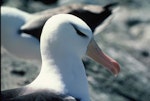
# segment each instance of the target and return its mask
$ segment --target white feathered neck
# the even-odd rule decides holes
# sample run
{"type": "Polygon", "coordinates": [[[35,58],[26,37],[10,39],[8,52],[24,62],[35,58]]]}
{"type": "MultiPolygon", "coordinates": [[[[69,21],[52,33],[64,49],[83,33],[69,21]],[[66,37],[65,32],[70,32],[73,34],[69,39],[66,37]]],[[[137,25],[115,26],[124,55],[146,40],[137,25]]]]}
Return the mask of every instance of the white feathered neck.
{"type": "Polygon", "coordinates": [[[86,52],[87,47],[91,38],[92,38],[92,33],[90,29],[83,21],[76,17],[72,15],[66,14],[60,14],[53,17],[47,21],[43,29],[41,37],[41,44],[42,64],[42,68],[40,73],[38,77],[32,82],[31,87],[35,89],[44,89],[55,92],[63,94],[68,94],[75,97],[76,98],[82,99],[82,101],[90,101],[88,89],[88,84],[83,64],[81,60],[81,58],[86,52]],[[83,37],[77,34],[77,33],[74,27],[79,30],[87,36],[88,37],[83,37]],[[49,26],[49,25],[53,25],[54,26],[49,26]]]}

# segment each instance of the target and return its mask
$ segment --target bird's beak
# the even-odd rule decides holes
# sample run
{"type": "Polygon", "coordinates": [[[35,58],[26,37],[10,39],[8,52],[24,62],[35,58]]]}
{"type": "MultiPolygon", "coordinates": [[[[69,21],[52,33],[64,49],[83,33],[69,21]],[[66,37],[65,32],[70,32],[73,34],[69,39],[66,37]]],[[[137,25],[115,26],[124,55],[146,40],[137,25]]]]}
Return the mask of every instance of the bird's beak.
{"type": "Polygon", "coordinates": [[[118,61],[116,61],[104,53],[102,51],[97,44],[94,39],[92,39],[89,44],[88,46],[87,53],[86,54],[95,61],[101,64],[107,68],[109,70],[116,76],[117,76],[120,70],[120,67],[118,63],[116,62],[118,61]]]}

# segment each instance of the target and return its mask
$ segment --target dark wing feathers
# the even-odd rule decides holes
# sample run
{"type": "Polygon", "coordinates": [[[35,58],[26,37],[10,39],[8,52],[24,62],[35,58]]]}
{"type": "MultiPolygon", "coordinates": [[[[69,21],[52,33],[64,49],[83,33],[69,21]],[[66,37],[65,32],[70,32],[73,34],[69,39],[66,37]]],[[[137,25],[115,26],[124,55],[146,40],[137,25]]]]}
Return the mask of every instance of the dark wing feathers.
{"type": "Polygon", "coordinates": [[[4,101],[80,101],[79,99],[75,99],[74,97],[66,95],[62,95],[54,93],[52,93],[45,91],[39,90],[41,91],[31,93],[31,91],[28,91],[28,93],[26,89],[28,88],[24,87],[25,88],[21,87],[23,88],[10,89],[10,90],[1,91],[1,100],[4,101]],[[25,94],[23,93],[26,92],[25,94]]]}
{"type": "Polygon", "coordinates": [[[75,4],[67,6],[59,7],[54,9],[50,9],[40,12],[33,14],[33,18],[25,23],[21,28],[21,32],[28,34],[29,34],[35,37],[40,41],[41,32],[44,25],[47,20],[48,19],[54,15],[57,14],[61,13],[65,13],[72,14],[80,18],[87,23],[87,24],[91,29],[94,33],[95,28],[99,25],[106,19],[110,16],[112,12],[110,11],[112,10],[108,8],[112,8],[110,7],[117,5],[116,3],[112,3],[110,4],[109,4],[103,7],[102,6],[94,5],[83,5],[75,4]],[[87,6],[93,7],[91,8],[96,9],[100,12],[97,13],[91,9],[89,10],[83,8],[89,7],[87,6]]]}

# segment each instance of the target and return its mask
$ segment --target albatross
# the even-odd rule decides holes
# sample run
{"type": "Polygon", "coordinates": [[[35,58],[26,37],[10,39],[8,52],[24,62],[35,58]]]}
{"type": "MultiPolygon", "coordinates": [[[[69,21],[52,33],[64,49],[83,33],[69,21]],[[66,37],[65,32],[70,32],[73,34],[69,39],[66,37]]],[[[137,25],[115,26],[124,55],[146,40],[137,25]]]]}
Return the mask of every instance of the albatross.
{"type": "MultiPolygon", "coordinates": [[[[2,6],[1,9],[1,40],[3,48],[9,53],[10,53],[13,55],[22,59],[30,61],[33,60],[41,64],[40,47],[40,38],[42,29],[47,19],[56,14],[63,13],[73,14],[74,15],[80,18],[87,23],[87,24],[91,29],[94,33],[95,28],[103,22],[112,14],[112,10],[111,8],[116,5],[116,3],[112,3],[105,6],[93,5],[74,4],[66,6],[59,7],[54,9],[50,9],[43,11],[31,14],[28,13],[15,8],[2,6]]],[[[49,26],[53,26],[53,23],[52,25],[49,26]]]]}
{"type": "Polygon", "coordinates": [[[119,64],[114,60],[102,52],[102,51],[98,46],[94,40],[92,32],[88,25],[82,20],[79,18],[73,15],[67,14],[57,14],[59,15],[54,15],[54,16],[47,20],[43,28],[40,41],[40,46],[42,61],[41,71],[35,80],[29,84],[20,88],[12,89],[4,91],[1,92],[1,96],[4,101],[18,101],[16,100],[22,101],[26,100],[31,101],[39,100],[50,101],[90,101],[90,97],[88,89],[88,83],[83,63],[82,62],[82,57],[87,54],[87,55],[91,57],[112,71],[115,75],[119,73],[119,64]]]}

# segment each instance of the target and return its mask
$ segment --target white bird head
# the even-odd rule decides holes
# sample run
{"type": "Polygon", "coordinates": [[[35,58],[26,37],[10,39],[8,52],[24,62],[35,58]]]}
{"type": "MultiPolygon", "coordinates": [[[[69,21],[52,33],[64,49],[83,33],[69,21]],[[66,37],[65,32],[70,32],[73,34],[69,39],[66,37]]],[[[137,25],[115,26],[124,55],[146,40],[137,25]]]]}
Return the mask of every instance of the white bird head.
{"type": "Polygon", "coordinates": [[[24,33],[21,33],[20,29],[23,24],[29,19],[31,15],[18,9],[9,7],[3,7],[2,5],[1,10],[1,37],[2,46],[10,53],[15,56],[28,60],[36,60],[41,61],[39,45],[39,43],[37,39],[31,36],[24,33]]]}
{"type": "Polygon", "coordinates": [[[27,14],[26,13],[19,10],[15,8],[7,7],[4,6],[4,8],[2,5],[1,10],[1,26],[2,24],[1,28],[2,26],[1,31],[2,35],[5,34],[5,35],[8,34],[13,35],[9,33],[12,33],[18,34],[20,32],[18,32],[20,28],[25,22],[27,18],[27,14]]]}
{"type": "Polygon", "coordinates": [[[83,55],[86,53],[87,47],[93,35],[91,30],[87,25],[87,24],[77,17],[72,15],[66,14],[58,14],[49,19],[46,23],[43,29],[41,37],[41,49],[43,49],[47,51],[49,51],[51,50],[55,52],[59,52],[57,54],[61,53],[62,54],[75,54],[81,57],[83,55]],[[48,48],[49,49],[44,49],[45,47],[46,44],[48,48]],[[50,25],[52,26],[49,26],[50,25]]]}
{"type": "MultiPolygon", "coordinates": [[[[104,53],[103,53],[94,40],[93,35],[91,30],[86,23],[77,17],[72,15],[66,14],[58,14],[49,19],[46,23],[43,29],[41,37],[41,49],[44,49],[40,51],[42,54],[45,53],[54,52],[49,54],[53,55],[53,53],[56,53],[59,55],[64,54],[61,56],[65,56],[67,54],[75,54],[81,58],[86,53],[88,53],[86,54],[97,62],[103,65],[114,74],[116,75],[119,73],[120,69],[119,64],[113,59],[108,56],[104,53]],[[50,25],[52,26],[49,26],[50,25]]],[[[56,58],[56,54],[55,55],[56,58]]]]}

